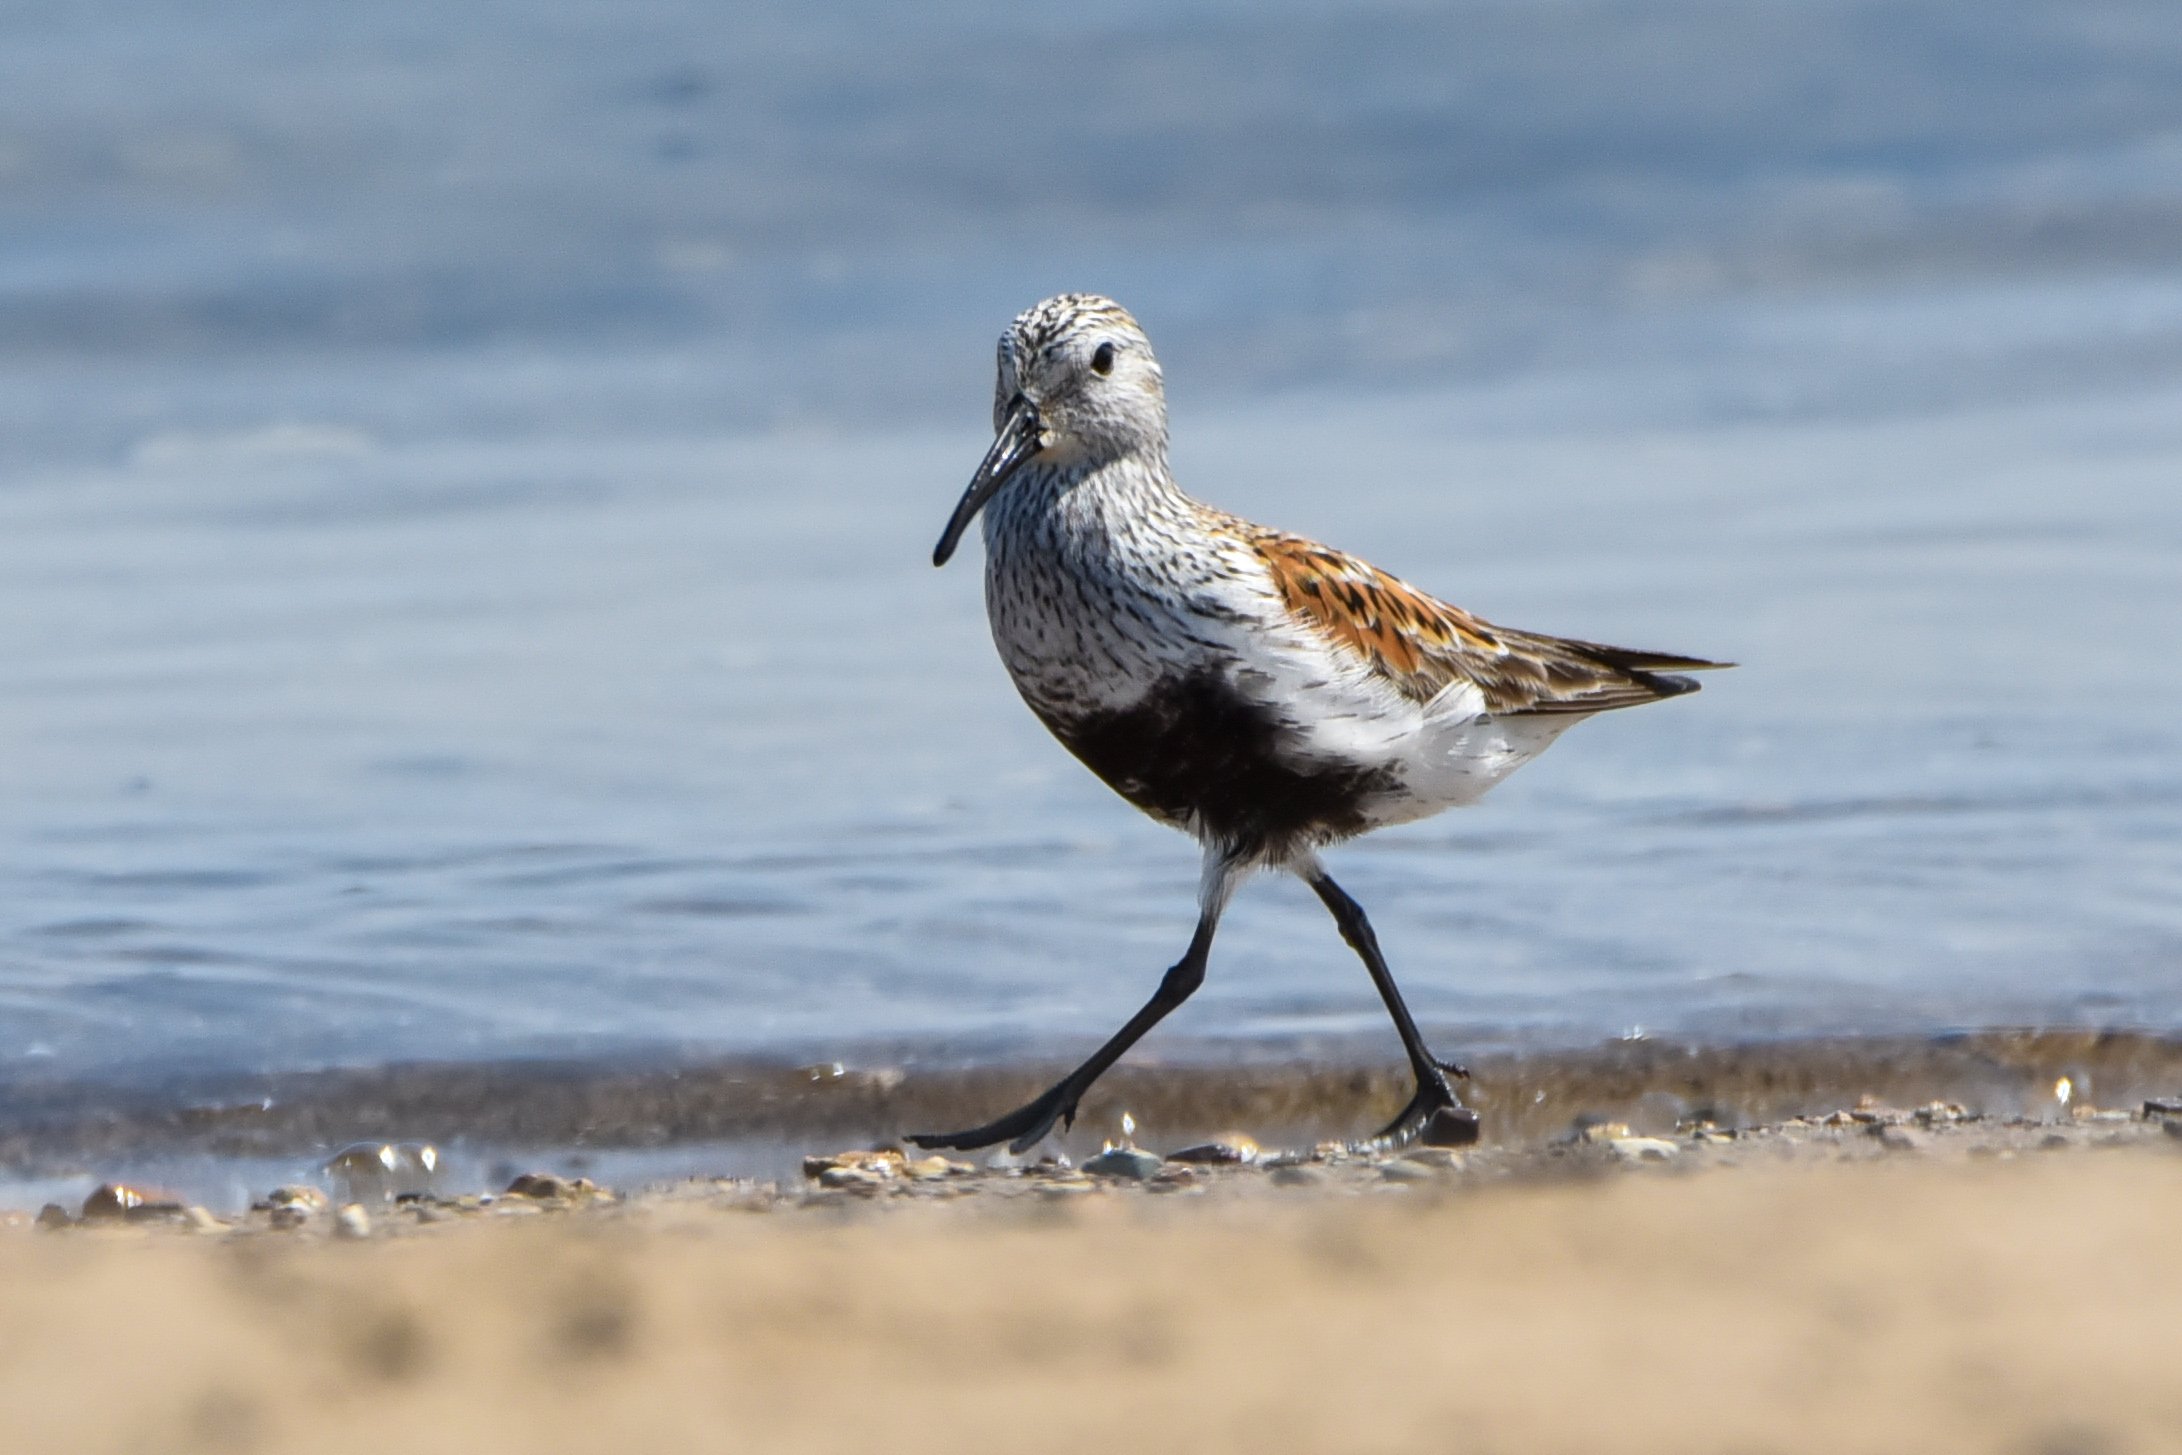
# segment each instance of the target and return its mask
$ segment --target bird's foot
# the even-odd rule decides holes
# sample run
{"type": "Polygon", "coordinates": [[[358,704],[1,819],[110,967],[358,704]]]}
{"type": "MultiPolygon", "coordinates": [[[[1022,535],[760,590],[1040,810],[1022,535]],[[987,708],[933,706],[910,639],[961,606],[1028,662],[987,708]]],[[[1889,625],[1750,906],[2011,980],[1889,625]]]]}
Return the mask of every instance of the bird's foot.
{"type": "Polygon", "coordinates": [[[1057,1123],[1065,1132],[1075,1119],[1080,1091],[1066,1079],[1026,1105],[985,1125],[963,1131],[947,1133],[912,1134],[906,1139],[925,1149],[977,1150],[1007,1140],[1011,1154],[1022,1154],[1050,1133],[1057,1123]]]}
{"type": "Polygon", "coordinates": [[[1460,1067],[1433,1060],[1429,1072],[1419,1071],[1417,1090],[1400,1114],[1375,1136],[1354,1146],[1360,1152],[1381,1152],[1397,1150],[1414,1142],[1436,1147],[1456,1147],[1476,1143],[1480,1133],[1478,1113],[1463,1104],[1447,1077],[1467,1078],[1468,1073],[1460,1067]]]}

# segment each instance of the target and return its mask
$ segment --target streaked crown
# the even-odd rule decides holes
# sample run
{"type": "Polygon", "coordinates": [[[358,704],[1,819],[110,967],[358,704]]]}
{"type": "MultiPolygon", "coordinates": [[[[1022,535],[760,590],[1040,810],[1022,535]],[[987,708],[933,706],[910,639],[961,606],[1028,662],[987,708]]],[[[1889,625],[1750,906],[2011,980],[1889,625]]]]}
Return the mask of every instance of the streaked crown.
{"type": "Polygon", "coordinates": [[[1017,317],[999,341],[995,413],[996,427],[1004,421],[1011,402],[1019,393],[1037,407],[1051,455],[1108,458],[1135,453],[1164,455],[1167,433],[1162,373],[1143,329],[1123,307],[1104,296],[1072,293],[1048,298],[1017,317]]]}

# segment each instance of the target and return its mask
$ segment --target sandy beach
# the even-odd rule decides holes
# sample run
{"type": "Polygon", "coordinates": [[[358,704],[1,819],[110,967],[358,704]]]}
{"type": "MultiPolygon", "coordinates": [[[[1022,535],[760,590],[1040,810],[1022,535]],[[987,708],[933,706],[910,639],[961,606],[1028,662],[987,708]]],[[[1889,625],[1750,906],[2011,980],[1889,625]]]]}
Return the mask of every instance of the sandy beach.
{"type": "Polygon", "coordinates": [[[517,1193],[344,1208],[275,1200],[236,1220],[189,1213],[91,1219],[48,1230],[17,1214],[0,1239],[0,1400],[15,1450],[957,1449],[2130,1452],[2182,1448],[2182,1391],[2172,1334],[2182,1295],[2182,1142],[2158,1106],[2044,1120],[1866,1107],[1730,1133],[1704,1127],[1652,1138],[1609,1123],[1548,1143],[1383,1157],[1290,1154],[1248,1166],[1135,1159],[997,1170],[880,1152],[813,1158],[801,1180],[698,1180],[620,1192],[548,1177],[517,1193]]]}

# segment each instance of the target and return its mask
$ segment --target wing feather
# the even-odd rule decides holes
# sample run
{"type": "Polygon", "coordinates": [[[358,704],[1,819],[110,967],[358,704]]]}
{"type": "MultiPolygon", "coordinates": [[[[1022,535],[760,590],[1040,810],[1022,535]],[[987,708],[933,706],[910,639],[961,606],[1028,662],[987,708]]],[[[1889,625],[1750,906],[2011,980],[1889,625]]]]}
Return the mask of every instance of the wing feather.
{"type": "Polygon", "coordinates": [[[1714,669],[1731,665],[1688,656],[1628,649],[1501,628],[1423,592],[1357,558],[1298,537],[1250,525],[1244,534],[1264,563],[1286,607],[1408,697],[1423,704],[1464,683],[1478,688],[1488,711],[1497,715],[1588,713],[1632,706],[1697,690],[1698,683],[1674,673],[1714,669]]]}

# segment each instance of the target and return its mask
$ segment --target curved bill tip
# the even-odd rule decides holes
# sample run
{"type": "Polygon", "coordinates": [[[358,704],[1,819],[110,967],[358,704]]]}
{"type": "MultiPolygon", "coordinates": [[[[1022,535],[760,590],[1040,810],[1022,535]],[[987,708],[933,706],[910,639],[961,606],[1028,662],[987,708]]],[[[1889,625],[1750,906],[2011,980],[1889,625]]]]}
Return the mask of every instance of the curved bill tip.
{"type": "Polygon", "coordinates": [[[964,533],[980,511],[1008,480],[1043,447],[1041,422],[1036,407],[1020,393],[1011,402],[1000,429],[946,525],[932,555],[934,567],[944,566],[955,552],[964,533]]]}

